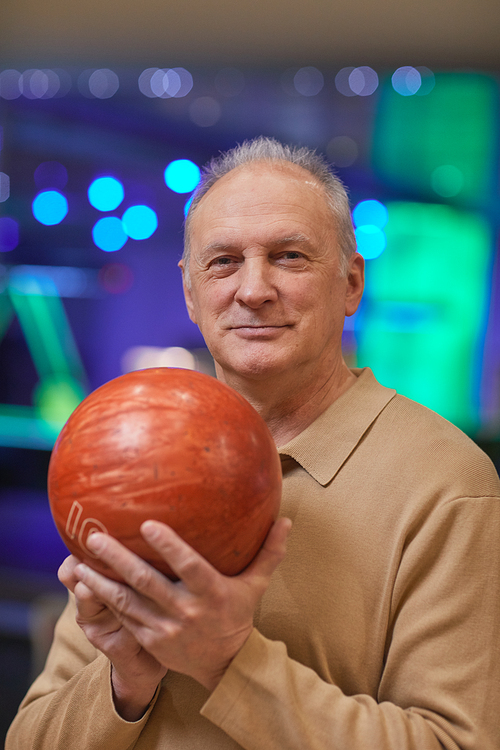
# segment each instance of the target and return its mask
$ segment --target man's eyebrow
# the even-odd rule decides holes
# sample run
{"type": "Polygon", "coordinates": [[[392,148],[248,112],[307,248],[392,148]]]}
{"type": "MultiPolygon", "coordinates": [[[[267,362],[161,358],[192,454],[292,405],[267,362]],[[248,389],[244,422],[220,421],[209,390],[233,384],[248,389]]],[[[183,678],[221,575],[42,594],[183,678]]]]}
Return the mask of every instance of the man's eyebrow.
{"type": "Polygon", "coordinates": [[[309,243],[310,239],[306,236],[302,234],[296,234],[281,238],[279,238],[271,244],[279,245],[283,245],[295,243],[309,243]]]}
{"type": "MultiPolygon", "coordinates": [[[[233,250],[236,248],[238,243],[222,241],[214,241],[202,247],[200,251],[200,258],[205,258],[215,252],[223,252],[233,250]]],[[[309,237],[300,233],[295,234],[283,237],[277,237],[275,240],[271,240],[269,244],[275,246],[284,246],[295,243],[301,243],[306,244],[310,243],[309,237]]]]}
{"type": "Polygon", "coordinates": [[[235,246],[233,243],[220,241],[216,241],[206,245],[201,248],[201,254],[207,254],[213,251],[228,250],[234,248],[235,246]]]}
{"type": "MultiPolygon", "coordinates": [[[[306,243],[310,242],[310,238],[300,233],[295,234],[283,237],[278,237],[274,240],[271,240],[269,244],[274,245],[280,245],[278,246],[289,244],[296,242],[302,243],[306,243]]],[[[227,250],[234,249],[237,245],[237,243],[221,241],[215,241],[208,244],[201,248],[201,253],[208,253],[212,251],[227,250]]]]}

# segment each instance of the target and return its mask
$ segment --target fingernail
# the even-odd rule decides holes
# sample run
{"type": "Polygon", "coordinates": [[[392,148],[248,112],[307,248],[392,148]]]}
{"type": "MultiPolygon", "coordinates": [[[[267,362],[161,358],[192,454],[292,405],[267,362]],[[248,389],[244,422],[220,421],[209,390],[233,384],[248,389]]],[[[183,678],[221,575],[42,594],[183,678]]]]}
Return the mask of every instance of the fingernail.
{"type": "Polygon", "coordinates": [[[87,537],[86,545],[91,551],[96,552],[100,551],[103,545],[103,541],[100,535],[95,533],[91,534],[87,537]]]}
{"type": "Polygon", "coordinates": [[[150,540],[154,540],[158,535],[158,529],[154,521],[145,521],[141,527],[141,532],[144,537],[150,540]]]}

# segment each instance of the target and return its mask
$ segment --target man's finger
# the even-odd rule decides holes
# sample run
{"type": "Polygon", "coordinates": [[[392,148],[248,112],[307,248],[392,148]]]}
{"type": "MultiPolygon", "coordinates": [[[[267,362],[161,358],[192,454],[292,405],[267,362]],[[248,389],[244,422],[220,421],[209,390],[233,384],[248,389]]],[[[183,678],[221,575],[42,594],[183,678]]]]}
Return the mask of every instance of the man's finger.
{"type": "Polygon", "coordinates": [[[217,576],[221,575],[210,563],[191,547],[168,526],[158,521],[148,520],[141,525],[141,533],[149,545],[162,556],[174,572],[183,582],[189,591],[194,594],[205,594],[214,583],[217,576]]]}
{"type": "Polygon", "coordinates": [[[87,544],[91,551],[117,573],[129,586],[153,600],[167,601],[173,594],[172,585],[168,579],[148,563],[126,548],[114,538],[106,534],[97,532],[88,537],[87,544]]]}
{"type": "Polygon", "coordinates": [[[271,576],[284,558],[286,553],[286,544],[292,525],[291,519],[283,517],[278,519],[271,528],[260,550],[257,555],[247,568],[241,574],[242,578],[254,580],[258,578],[262,578],[262,582],[265,588],[271,576]]]}
{"type": "Polygon", "coordinates": [[[106,608],[104,604],[97,598],[94,592],[85,585],[82,581],[78,581],[74,587],[74,591],[79,618],[83,620],[91,620],[103,612],[106,608]]]}
{"type": "Polygon", "coordinates": [[[58,572],[58,577],[62,584],[71,591],[74,592],[74,588],[78,580],[75,576],[74,573],[76,567],[80,561],[72,555],[69,555],[60,566],[58,572]]]}
{"type": "Polygon", "coordinates": [[[93,601],[100,601],[118,617],[121,621],[126,617],[134,617],[135,611],[132,589],[128,586],[110,579],[82,563],[75,568],[75,573],[78,577],[80,582],[77,587],[81,584],[88,590],[90,590],[93,601]]]}

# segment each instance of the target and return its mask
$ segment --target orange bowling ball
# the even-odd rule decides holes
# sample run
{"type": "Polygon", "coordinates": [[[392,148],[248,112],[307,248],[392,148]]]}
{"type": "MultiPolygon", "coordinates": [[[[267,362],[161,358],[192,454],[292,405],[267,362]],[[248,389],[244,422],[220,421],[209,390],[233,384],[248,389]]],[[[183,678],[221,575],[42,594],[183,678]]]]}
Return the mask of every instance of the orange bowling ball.
{"type": "Polygon", "coordinates": [[[120,578],[87,548],[87,537],[96,530],[108,533],[170,578],[176,578],[168,565],[142,538],[139,530],[143,521],[152,518],[166,523],[223,574],[234,575],[242,571],[254,558],[278,514],[281,497],[281,465],[273,439],[264,421],[242,396],[215,378],[189,370],[169,368],[154,368],[129,373],[107,382],[85,398],[68,419],[54,446],[48,470],[48,491],[51,510],[57,529],[70,552],[97,570],[114,579],[120,578]]]}

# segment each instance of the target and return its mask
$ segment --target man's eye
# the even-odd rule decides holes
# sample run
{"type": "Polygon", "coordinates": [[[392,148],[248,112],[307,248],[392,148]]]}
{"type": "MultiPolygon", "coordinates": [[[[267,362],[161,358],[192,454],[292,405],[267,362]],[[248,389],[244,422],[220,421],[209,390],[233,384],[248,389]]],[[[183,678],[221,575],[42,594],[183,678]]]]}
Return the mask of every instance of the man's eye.
{"type": "Polygon", "coordinates": [[[304,260],[304,256],[298,251],[289,250],[289,251],[284,252],[279,256],[278,260],[292,262],[300,261],[304,260]]]}
{"type": "Polygon", "coordinates": [[[215,274],[226,274],[231,273],[238,268],[238,263],[237,259],[229,256],[221,256],[213,259],[210,263],[210,267],[215,274]]]}
{"type": "Polygon", "coordinates": [[[220,265],[218,266],[228,265],[232,262],[231,258],[227,257],[220,257],[222,258],[217,258],[212,261],[212,265],[220,265]]]}

